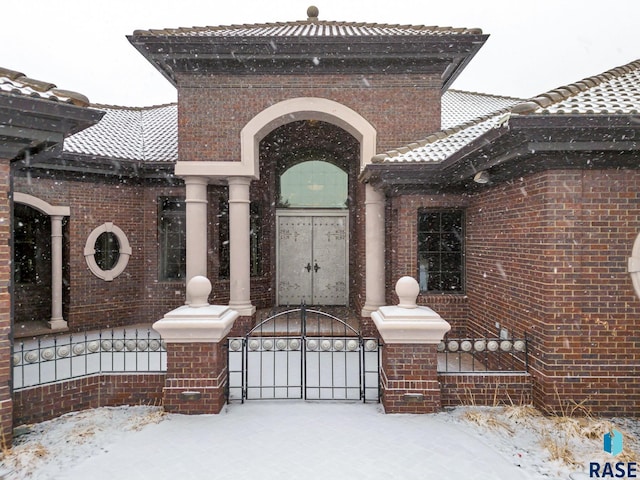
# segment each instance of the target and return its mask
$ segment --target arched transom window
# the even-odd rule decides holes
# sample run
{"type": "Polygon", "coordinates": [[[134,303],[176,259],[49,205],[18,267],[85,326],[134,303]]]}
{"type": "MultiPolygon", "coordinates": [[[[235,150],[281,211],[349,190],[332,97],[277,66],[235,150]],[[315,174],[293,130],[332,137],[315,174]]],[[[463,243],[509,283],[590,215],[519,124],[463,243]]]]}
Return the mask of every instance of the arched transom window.
{"type": "Polygon", "coordinates": [[[348,176],[345,171],[329,162],[317,160],[310,160],[291,166],[280,176],[280,207],[295,208],[346,208],[348,195],[348,176]]]}

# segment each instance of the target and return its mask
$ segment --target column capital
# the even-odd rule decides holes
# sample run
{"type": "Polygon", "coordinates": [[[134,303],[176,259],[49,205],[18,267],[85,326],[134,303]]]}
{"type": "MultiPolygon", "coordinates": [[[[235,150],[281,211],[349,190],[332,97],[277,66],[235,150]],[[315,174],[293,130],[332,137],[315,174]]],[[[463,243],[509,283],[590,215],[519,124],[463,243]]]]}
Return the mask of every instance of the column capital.
{"type": "Polygon", "coordinates": [[[209,178],[208,176],[196,175],[183,175],[182,177],[185,183],[185,185],[208,185],[209,183],[209,178]]]}
{"type": "Polygon", "coordinates": [[[246,176],[231,176],[227,178],[227,181],[230,186],[233,185],[249,186],[252,180],[252,177],[246,176]]]}

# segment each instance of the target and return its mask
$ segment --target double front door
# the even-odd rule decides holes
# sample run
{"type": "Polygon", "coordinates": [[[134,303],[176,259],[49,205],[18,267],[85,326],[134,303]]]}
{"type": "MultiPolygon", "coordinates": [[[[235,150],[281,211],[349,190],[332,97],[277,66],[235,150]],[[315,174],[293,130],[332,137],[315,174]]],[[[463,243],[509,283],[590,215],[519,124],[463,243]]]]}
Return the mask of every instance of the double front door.
{"type": "Polygon", "coordinates": [[[277,293],[279,305],[298,305],[303,302],[309,305],[346,305],[348,296],[347,278],[348,270],[348,219],[347,212],[298,212],[284,211],[277,214],[277,293]]]}

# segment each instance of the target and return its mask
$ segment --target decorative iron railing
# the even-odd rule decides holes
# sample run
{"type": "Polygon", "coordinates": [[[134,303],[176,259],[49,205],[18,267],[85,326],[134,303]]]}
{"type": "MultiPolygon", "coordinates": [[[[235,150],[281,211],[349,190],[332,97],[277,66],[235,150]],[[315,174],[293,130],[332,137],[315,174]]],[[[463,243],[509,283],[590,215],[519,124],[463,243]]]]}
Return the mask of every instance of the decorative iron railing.
{"type": "Polygon", "coordinates": [[[518,339],[482,338],[447,338],[438,344],[438,372],[442,373],[465,372],[528,372],[528,338],[518,339]]]}
{"type": "Polygon", "coordinates": [[[145,331],[121,329],[113,330],[59,335],[55,336],[21,340],[14,343],[12,360],[13,368],[13,386],[15,390],[102,373],[113,373],[162,372],[166,371],[166,348],[158,333],[150,329],[145,331]]]}

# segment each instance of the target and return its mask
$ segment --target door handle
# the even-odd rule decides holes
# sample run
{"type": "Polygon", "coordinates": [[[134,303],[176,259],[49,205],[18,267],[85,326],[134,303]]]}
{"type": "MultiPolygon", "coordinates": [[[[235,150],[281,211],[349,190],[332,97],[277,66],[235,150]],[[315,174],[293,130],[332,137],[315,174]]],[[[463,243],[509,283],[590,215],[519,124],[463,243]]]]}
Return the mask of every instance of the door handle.
{"type": "Polygon", "coordinates": [[[314,262],[314,272],[316,272],[317,274],[317,272],[320,268],[317,263],[318,262],[314,262]]]}
{"type": "Polygon", "coordinates": [[[306,272],[310,272],[312,267],[311,268],[311,264],[309,262],[306,267],[303,267],[308,271],[306,272]]]}

